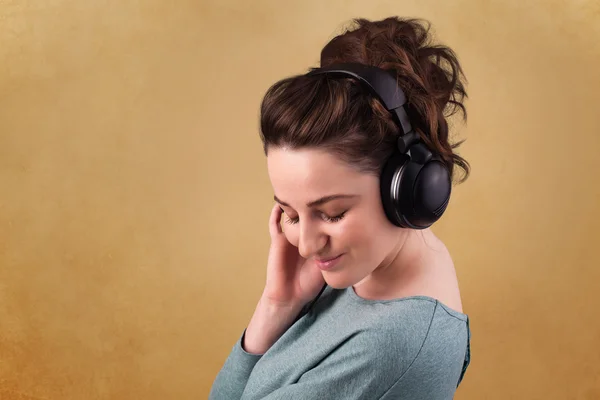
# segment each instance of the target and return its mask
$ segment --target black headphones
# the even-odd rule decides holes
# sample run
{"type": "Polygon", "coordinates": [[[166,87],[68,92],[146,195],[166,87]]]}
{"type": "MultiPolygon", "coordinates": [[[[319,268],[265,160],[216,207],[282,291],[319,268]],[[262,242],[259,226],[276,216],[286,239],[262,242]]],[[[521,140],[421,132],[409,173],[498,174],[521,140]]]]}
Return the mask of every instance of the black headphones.
{"type": "Polygon", "coordinates": [[[404,106],[407,102],[405,94],[397,83],[395,75],[377,67],[354,63],[342,63],[323,68],[312,68],[307,76],[326,74],[334,77],[357,78],[361,84],[380,100],[393,117],[402,132],[397,141],[397,147],[391,157],[387,160],[380,177],[381,198],[386,216],[394,225],[405,228],[424,229],[430,226],[440,218],[446,209],[450,198],[452,184],[450,174],[444,163],[421,142],[419,136],[413,129],[404,106]]]}

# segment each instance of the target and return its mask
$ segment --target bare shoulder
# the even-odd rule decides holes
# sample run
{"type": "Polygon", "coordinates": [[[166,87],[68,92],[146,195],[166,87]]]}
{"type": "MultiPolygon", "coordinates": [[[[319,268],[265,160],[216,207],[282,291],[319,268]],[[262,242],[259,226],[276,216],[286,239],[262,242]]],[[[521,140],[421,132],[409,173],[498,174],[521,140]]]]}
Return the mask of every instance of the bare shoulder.
{"type": "Polygon", "coordinates": [[[371,281],[362,282],[354,286],[357,294],[364,298],[376,300],[396,299],[417,296],[426,296],[437,300],[449,308],[463,314],[462,303],[457,276],[453,260],[448,249],[443,242],[429,230],[425,230],[412,237],[413,241],[411,245],[418,249],[399,263],[400,268],[388,270],[389,273],[383,272],[376,278],[371,278],[371,281]]]}
{"type": "Polygon", "coordinates": [[[431,244],[431,249],[423,259],[422,269],[423,273],[419,280],[419,285],[424,294],[428,296],[436,299],[448,307],[454,310],[462,313],[463,311],[461,298],[458,280],[453,260],[448,249],[440,239],[433,235],[426,241],[431,244]]]}
{"type": "Polygon", "coordinates": [[[405,268],[405,275],[396,280],[395,286],[387,297],[392,298],[415,296],[426,296],[437,300],[446,306],[458,312],[463,313],[461,297],[454,262],[448,249],[442,241],[430,231],[422,231],[423,244],[422,249],[418,258],[412,261],[410,266],[405,268]]]}

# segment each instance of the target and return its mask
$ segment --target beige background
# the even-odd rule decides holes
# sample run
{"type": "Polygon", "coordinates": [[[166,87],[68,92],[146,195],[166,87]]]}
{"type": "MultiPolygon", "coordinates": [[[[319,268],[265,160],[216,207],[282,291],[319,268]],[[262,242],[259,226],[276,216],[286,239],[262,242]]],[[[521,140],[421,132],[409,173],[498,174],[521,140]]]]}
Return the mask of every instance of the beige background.
{"type": "Polygon", "coordinates": [[[472,178],[456,189],[449,211],[435,229],[453,252],[462,289],[464,306],[472,321],[472,364],[456,399],[600,399],[599,239],[600,149],[600,3],[596,1],[338,1],[146,0],[142,1],[0,0],[0,399],[205,399],[215,376],[251,316],[264,282],[268,240],[267,222],[272,196],[257,132],[259,100],[271,83],[317,65],[320,48],[354,16],[377,19],[392,15],[425,17],[433,22],[438,38],[456,50],[469,80],[469,124],[456,129],[467,141],[460,152],[473,164],[472,178]]]}

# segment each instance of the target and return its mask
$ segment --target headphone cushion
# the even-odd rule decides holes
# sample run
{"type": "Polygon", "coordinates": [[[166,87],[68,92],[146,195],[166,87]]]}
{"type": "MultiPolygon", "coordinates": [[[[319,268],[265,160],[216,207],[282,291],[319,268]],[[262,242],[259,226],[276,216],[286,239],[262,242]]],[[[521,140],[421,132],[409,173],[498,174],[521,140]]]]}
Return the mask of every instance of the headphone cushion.
{"type": "Polygon", "coordinates": [[[388,220],[398,227],[407,227],[404,222],[401,211],[404,207],[399,203],[403,200],[400,196],[402,192],[400,185],[401,185],[404,168],[409,160],[408,156],[399,152],[395,152],[386,162],[382,170],[380,178],[380,189],[383,208],[388,220]]]}

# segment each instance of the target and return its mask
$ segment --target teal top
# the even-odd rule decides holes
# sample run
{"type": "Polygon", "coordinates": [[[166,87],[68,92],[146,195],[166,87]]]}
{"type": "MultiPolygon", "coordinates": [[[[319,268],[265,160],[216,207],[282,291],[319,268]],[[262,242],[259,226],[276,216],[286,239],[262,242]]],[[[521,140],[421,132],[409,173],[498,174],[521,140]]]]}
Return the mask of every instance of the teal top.
{"type": "Polygon", "coordinates": [[[369,300],[359,297],[352,286],[345,289],[333,289],[328,285],[316,302],[304,308],[294,323],[263,355],[254,355],[247,352],[240,346],[246,331],[241,334],[213,383],[208,400],[248,400],[381,399],[440,400],[452,399],[470,362],[470,332],[468,316],[451,309],[437,300],[426,296],[414,296],[389,300],[369,300]]]}

